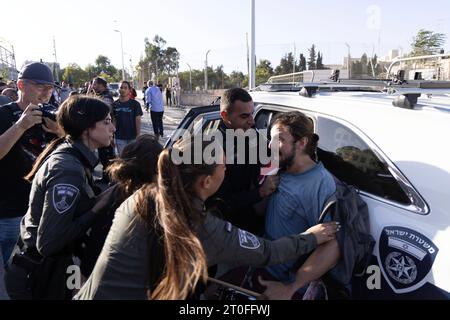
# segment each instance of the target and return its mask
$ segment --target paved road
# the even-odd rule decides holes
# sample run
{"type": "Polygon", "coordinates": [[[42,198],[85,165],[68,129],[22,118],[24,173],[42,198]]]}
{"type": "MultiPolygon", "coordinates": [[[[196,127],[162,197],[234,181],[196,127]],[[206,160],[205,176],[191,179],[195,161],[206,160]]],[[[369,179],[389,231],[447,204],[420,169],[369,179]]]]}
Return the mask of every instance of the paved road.
{"type": "MultiPolygon", "coordinates": [[[[182,120],[191,107],[165,107],[164,115],[163,119],[164,131],[164,137],[159,139],[163,146],[168,139],[177,128],[179,124],[182,120]]],[[[153,134],[153,127],[151,121],[150,112],[146,112],[144,108],[143,109],[144,116],[143,114],[142,120],[141,133],[148,133],[153,134]]],[[[95,178],[100,178],[102,168],[100,164],[95,168],[94,175],[95,178]]],[[[142,107],[145,106],[141,98],[136,99],[139,101],[142,107]]]]}

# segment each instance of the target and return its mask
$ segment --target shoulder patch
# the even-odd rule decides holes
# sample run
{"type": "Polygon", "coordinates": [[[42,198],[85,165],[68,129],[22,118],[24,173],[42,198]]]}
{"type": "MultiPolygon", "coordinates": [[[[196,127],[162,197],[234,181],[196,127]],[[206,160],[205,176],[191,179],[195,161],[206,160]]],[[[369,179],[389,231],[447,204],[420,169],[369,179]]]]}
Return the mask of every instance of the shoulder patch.
{"type": "Polygon", "coordinates": [[[239,235],[239,239],[240,245],[243,248],[254,250],[260,247],[260,243],[258,238],[254,235],[253,234],[243,230],[239,229],[238,231],[239,235]]]}
{"type": "Polygon", "coordinates": [[[58,213],[62,214],[68,211],[73,205],[79,193],[79,189],[73,185],[67,184],[56,184],[53,189],[53,206],[58,213]]]}

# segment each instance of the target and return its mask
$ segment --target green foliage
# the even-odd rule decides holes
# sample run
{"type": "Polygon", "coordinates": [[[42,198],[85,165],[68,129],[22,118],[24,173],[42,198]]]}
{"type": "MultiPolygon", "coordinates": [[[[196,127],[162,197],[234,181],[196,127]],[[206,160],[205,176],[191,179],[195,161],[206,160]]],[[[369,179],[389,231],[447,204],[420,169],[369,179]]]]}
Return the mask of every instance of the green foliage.
{"type": "Polygon", "coordinates": [[[274,71],[271,65],[271,62],[267,60],[263,59],[262,59],[256,67],[255,73],[255,77],[256,85],[267,82],[267,81],[270,77],[274,75],[274,71]]]}
{"type": "Polygon", "coordinates": [[[303,71],[307,70],[307,65],[305,56],[302,54],[300,54],[299,63],[299,71],[303,71]]]}
{"type": "Polygon", "coordinates": [[[412,49],[411,56],[415,56],[430,55],[436,54],[444,47],[446,37],[445,34],[439,33],[435,33],[435,32],[423,29],[420,29],[417,34],[413,39],[413,41],[411,45],[412,49]]]}
{"type": "Polygon", "coordinates": [[[112,65],[111,66],[110,59],[106,56],[100,55],[95,59],[95,64],[93,70],[95,74],[94,76],[97,75],[101,75],[109,82],[115,82],[120,81],[121,77],[121,75],[116,68],[112,65]]]}
{"type": "Polygon", "coordinates": [[[308,70],[313,70],[317,69],[316,64],[316,62],[317,58],[315,45],[313,44],[311,48],[307,50],[309,51],[308,67],[308,70]]]}
{"type": "Polygon", "coordinates": [[[369,59],[366,53],[364,53],[359,61],[352,62],[351,71],[351,75],[353,79],[364,79],[373,77],[372,67],[376,77],[382,73],[382,66],[378,64],[378,59],[375,54],[374,57],[369,59]]]}
{"type": "Polygon", "coordinates": [[[147,70],[147,75],[146,79],[150,79],[152,73],[158,76],[165,74],[168,76],[176,74],[179,67],[179,63],[180,55],[175,47],[170,47],[164,48],[167,42],[163,38],[158,35],[156,35],[151,43],[146,37],[144,41],[145,43],[145,57],[141,58],[139,64],[141,68],[140,70],[144,70],[144,76],[147,70]]]}
{"type": "Polygon", "coordinates": [[[317,55],[316,68],[317,69],[322,70],[320,69],[325,69],[325,66],[323,64],[323,57],[320,52],[320,50],[317,55]]]}
{"type": "Polygon", "coordinates": [[[4,81],[8,79],[9,78],[9,74],[7,69],[0,69],[0,80],[1,78],[3,82],[4,81]]]}
{"type": "Polygon", "coordinates": [[[75,87],[80,87],[84,85],[88,78],[88,73],[84,70],[77,64],[76,63],[72,63],[62,70],[62,76],[60,79],[70,83],[73,83],[75,87]]]}
{"type": "MultiPolygon", "coordinates": [[[[288,52],[280,61],[280,63],[275,69],[275,75],[279,75],[283,74],[292,73],[294,70],[294,57],[292,52],[288,52]]],[[[295,70],[299,69],[299,65],[295,65],[295,70]]]]}

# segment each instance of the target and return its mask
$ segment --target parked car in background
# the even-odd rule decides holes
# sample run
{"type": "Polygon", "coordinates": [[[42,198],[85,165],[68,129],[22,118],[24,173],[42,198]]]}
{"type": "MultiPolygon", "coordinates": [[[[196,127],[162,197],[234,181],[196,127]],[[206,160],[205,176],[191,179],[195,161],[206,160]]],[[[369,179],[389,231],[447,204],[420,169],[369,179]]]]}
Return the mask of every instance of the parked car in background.
{"type": "Polygon", "coordinates": [[[119,96],[119,92],[120,84],[118,83],[109,83],[108,86],[108,88],[113,96],[113,97],[117,97],[119,96]]]}

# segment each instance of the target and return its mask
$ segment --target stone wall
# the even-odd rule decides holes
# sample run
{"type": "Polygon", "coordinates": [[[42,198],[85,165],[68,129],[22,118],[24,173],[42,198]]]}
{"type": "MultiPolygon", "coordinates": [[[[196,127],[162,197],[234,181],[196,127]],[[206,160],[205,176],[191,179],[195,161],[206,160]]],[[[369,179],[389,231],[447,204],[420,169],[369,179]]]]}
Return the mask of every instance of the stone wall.
{"type": "Polygon", "coordinates": [[[203,106],[210,105],[216,98],[221,96],[225,90],[212,90],[205,93],[182,93],[181,96],[181,105],[188,106],[203,106]]]}

